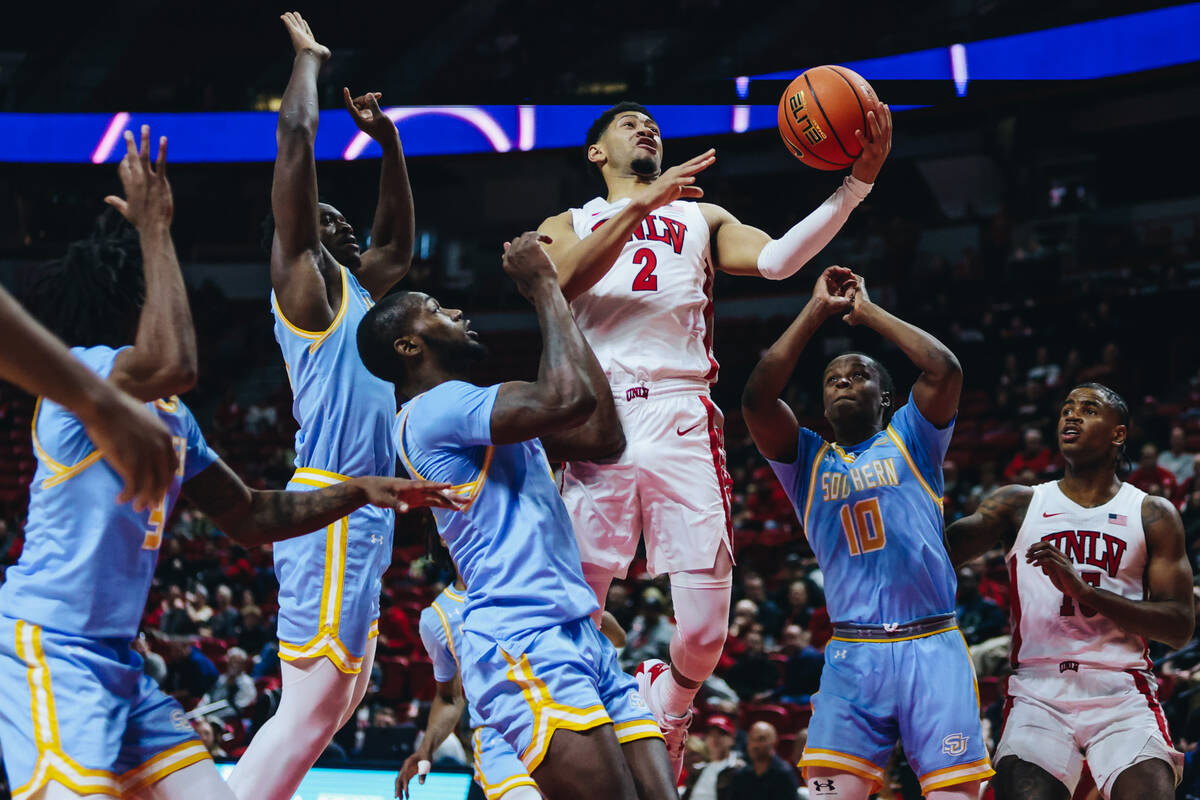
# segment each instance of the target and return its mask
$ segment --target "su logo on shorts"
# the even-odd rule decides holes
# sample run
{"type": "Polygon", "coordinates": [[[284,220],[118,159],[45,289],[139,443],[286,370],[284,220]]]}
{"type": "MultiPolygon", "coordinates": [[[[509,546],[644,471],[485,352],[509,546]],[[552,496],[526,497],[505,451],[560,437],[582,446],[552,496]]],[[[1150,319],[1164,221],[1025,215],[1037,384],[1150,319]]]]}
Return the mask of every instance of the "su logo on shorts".
{"type": "Polygon", "coordinates": [[[970,737],[966,736],[961,733],[954,733],[948,735],[943,739],[942,746],[943,753],[953,756],[959,756],[966,752],[968,743],[970,737]]]}

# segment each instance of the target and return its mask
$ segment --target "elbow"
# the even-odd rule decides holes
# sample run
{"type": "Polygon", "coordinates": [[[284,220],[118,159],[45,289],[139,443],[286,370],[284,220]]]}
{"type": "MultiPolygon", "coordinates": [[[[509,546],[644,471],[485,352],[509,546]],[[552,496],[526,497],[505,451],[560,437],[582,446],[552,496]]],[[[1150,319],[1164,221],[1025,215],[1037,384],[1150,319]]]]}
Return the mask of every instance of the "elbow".
{"type": "Polygon", "coordinates": [[[194,388],[197,382],[197,367],[193,360],[181,359],[181,361],[158,371],[152,380],[156,388],[155,397],[167,397],[184,394],[194,388]]]}
{"type": "Polygon", "coordinates": [[[953,352],[943,346],[939,354],[940,362],[938,370],[939,374],[937,377],[939,382],[944,383],[953,381],[961,383],[963,376],[963,370],[960,362],[953,352]]]}
{"type": "Polygon", "coordinates": [[[280,111],[277,123],[277,142],[281,144],[291,141],[315,141],[317,130],[317,117],[313,114],[304,109],[285,109],[280,111]]]}
{"type": "Polygon", "coordinates": [[[567,422],[565,427],[576,427],[586,422],[598,408],[598,398],[590,389],[585,388],[563,399],[560,405],[560,413],[567,422]]]}

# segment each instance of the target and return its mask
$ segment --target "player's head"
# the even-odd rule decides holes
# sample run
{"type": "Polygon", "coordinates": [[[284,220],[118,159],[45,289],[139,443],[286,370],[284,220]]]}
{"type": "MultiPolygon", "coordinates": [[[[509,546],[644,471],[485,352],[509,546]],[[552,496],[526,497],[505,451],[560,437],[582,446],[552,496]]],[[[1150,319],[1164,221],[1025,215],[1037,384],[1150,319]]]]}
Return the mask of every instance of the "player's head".
{"type": "Polygon", "coordinates": [[[471,364],[487,355],[487,349],[478,339],[461,310],[443,308],[434,297],[418,292],[398,292],[384,297],[367,312],[357,329],[357,341],[360,357],[369,371],[377,377],[402,387],[422,373],[429,377],[440,376],[442,380],[465,375],[471,364]]]}
{"type": "Polygon", "coordinates": [[[856,352],[850,352],[838,356],[829,362],[823,373],[823,402],[825,415],[835,430],[859,431],[865,429],[875,431],[882,430],[890,419],[894,408],[894,388],[892,378],[884,366],[868,355],[856,352]]]}
{"type": "MultiPolygon", "coordinates": [[[[354,272],[361,266],[359,246],[353,228],[337,208],[327,202],[318,202],[318,221],[321,242],[337,262],[354,272]]],[[[269,257],[272,248],[276,225],[273,213],[269,212],[260,225],[259,238],[260,249],[269,257]]]]}
{"type": "Polygon", "coordinates": [[[1098,383],[1084,383],[1071,390],[1061,407],[1057,428],[1058,444],[1063,457],[1070,467],[1076,468],[1101,462],[1112,464],[1114,468],[1124,452],[1130,415],[1128,405],[1122,397],[1110,388],[1098,383]]]}
{"type": "Polygon", "coordinates": [[[101,214],[88,238],[71,243],[62,258],[44,265],[37,271],[28,296],[28,305],[42,323],[70,346],[88,346],[103,345],[117,347],[132,343],[144,299],[144,279],[138,233],[111,207],[101,214]]]}
{"type": "Polygon", "coordinates": [[[657,124],[647,109],[636,102],[624,101],[603,112],[590,126],[585,143],[586,157],[603,177],[608,174],[629,174],[648,179],[656,178],[661,171],[663,151],[661,136],[657,124]]]}

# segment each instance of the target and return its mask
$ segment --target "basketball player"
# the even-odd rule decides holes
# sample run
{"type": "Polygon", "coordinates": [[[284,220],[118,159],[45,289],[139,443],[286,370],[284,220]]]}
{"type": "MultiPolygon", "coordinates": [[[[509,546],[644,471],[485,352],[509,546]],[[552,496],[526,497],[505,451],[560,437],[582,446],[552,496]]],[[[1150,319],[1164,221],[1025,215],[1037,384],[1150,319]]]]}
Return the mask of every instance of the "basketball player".
{"type": "Polygon", "coordinates": [[[712,355],[713,315],[712,282],[716,271],[781,280],[794,274],[832,239],[856,206],[866,197],[891,147],[891,112],[879,102],[868,113],[867,131],[856,132],[864,151],[843,183],[825,203],[776,241],[717,205],[684,201],[703,197],[695,177],[716,160],[712,150],[663,172],[663,147],[658,125],[643,106],[626,102],[615,105],[596,120],[587,134],[587,157],[605,180],[607,195],[545,220],[540,229],[555,240],[549,249],[559,271],[559,282],[577,321],[611,383],[628,447],[617,457],[581,442],[563,476],[563,495],[577,531],[585,575],[602,608],[613,577],[624,577],[644,532],[650,573],[670,573],[677,632],[671,644],[671,668],[654,659],[638,669],[639,681],[662,728],[677,772],[681,768],[692,699],[718,662],[726,635],[732,578],[732,544],[729,515],[731,488],[725,465],[722,414],[710,400],[709,388],[718,375],[712,355]]]}
{"type": "Polygon", "coordinates": [[[1064,479],[1032,486],[1006,486],[990,494],[977,512],[950,525],[946,535],[954,562],[963,563],[1001,542],[1007,552],[1012,598],[1011,661],[1016,671],[1010,680],[994,788],[998,800],[1048,800],[1073,796],[1085,760],[1104,799],[1164,800],[1174,797],[1185,759],[1173,746],[1160,705],[1146,647],[1150,638],[1178,648],[1190,639],[1193,629],[1192,574],[1186,555],[1181,517],[1170,501],[1152,496],[1117,478],[1116,467],[1125,446],[1130,412],[1123,398],[1102,384],[1086,383],[1073,388],[1060,408],[1057,439],[1067,468],[1064,479]]]}
{"type": "MultiPolygon", "coordinates": [[[[419,775],[419,783],[424,785],[425,775],[421,771],[421,761],[431,762],[434,751],[454,731],[466,707],[458,655],[461,650],[461,633],[463,612],[466,600],[466,586],[455,569],[455,580],[420,615],[419,630],[423,645],[432,660],[436,689],[421,745],[406,760],[397,779],[396,796],[407,798],[409,781],[419,775]]],[[[541,797],[535,783],[514,751],[493,728],[483,726],[474,730],[473,743],[475,778],[488,800],[536,800],[541,797]]],[[[624,632],[614,617],[605,611],[600,631],[619,649],[624,646],[624,632]]],[[[434,558],[454,569],[444,544],[438,542],[434,558]]]]}
{"type": "Polygon", "coordinates": [[[993,775],[981,729],[976,682],[966,644],[954,620],[956,577],[942,540],[942,461],[952,435],[963,375],[955,355],[932,335],[899,319],[870,301],[863,277],[837,266],[825,269],[801,314],[757,364],[743,393],[743,415],[759,450],[768,460],[792,502],[825,577],[828,610],[834,625],[801,764],[811,794],[824,800],[862,800],[879,789],[896,740],[901,739],[925,797],[934,800],[977,800],[981,781],[993,775]],[[904,404],[899,406],[890,375],[874,358],[858,353],[844,353],[827,364],[822,376],[824,414],[835,432],[831,442],[800,426],[782,396],[801,353],[824,320],[839,314],[851,325],[865,325],[899,348],[922,371],[904,404]]]}
{"type": "MultiPolygon", "coordinates": [[[[278,150],[271,196],[275,229],[271,252],[272,303],[276,336],[290,376],[296,422],[296,470],[288,488],[305,489],[326,486],[353,476],[395,474],[395,452],[387,432],[396,407],[391,387],[366,372],[355,350],[354,332],[365,311],[406,273],[411,261],[414,210],[396,125],[380,110],[375,92],[346,103],[358,127],[380,143],[384,152],[372,247],[361,255],[352,228],[335,208],[318,202],[313,148],[318,121],[316,76],[331,52],[316,41],[307,23],[295,12],[281,16],[296,53],[291,77],[282,99],[277,132],[278,150]]],[[[388,510],[365,508],[325,529],[274,548],[274,566],[280,585],[278,623],[283,686],[279,713],[259,731],[230,776],[230,784],[242,800],[289,798],[336,731],[350,718],[366,691],[374,655],[382,575],[391,560],[394,520],[388,510]],[[295,729],[320,732],[298,742],[295,729]]]]}
{"type": "Polygon", "coordinates": [[[7,344],[0,352],[0,378],[16,384],[31,394],[44,397],[66,408],[83,423],[87,437],[105,454],[105,459],[121,478],[125,486],[117,499],[122,503],[132,502],[136,511],[141,511],[156,504],[169,487],[177,466],[170,435],[165,426],[138,403],[86,368],[51,334],[39,324],[4,290],[0,287],[0,339],[7,344]]]}
{"type": "Polygon", "coordinates": [[[142,126],[140,152],[129,132],[120,172],[127,197],[108,199],[138,230],[143,261],[108,242],[89,241],[91,276],[86,287],[62,269],[45,276],[39,296],[69,343],[124,342],[134,332],[132,346],[76,346],[72,355],[103,379],[142,402],[171,433],[178,464],[169,489],[154,508],[141,511],[116,501],[122,481],[89,439],[80,419],[60,404],[40,399],[32,427],[38,465],[31,493],[24,551],[0,588],[0,746],[15,799],[55,800],[101,794],[129,798],[208,800],[234,798],[193,731],[181,706],[142,672],[142,659],[131,648],[143,613],[165,527],[178,496],[184,495],[231,537],[248,547],[303,534],[340,518],[366,503],[387,507],[433,503],[455,506],[435,485],[378,477],[352,479],[316,492],[268,492],[248,489],[208,447],[192,414],[176,395],[193,387],[196,368],[195,339],[185,290],[169,232],[173,201],[164,173],[165,139],[154,170],[149,165],[149,130],[142,126]],[[144,270],[145,308],[139,304],[144,270]]]}
{"type": "Polygon", "coordinates": [[[586,797],[657,800],[677,797],[662,735],[631,678],[620,671],[616,651],[591,622],[597,601],[583,578],[574,533],[538,436],[580,425],[595,411],[598,395],[609,390],[559,288],[554,266],[533,232],[514,240],[503,261],[504,268],[536,309],[543,339],[537,380],[477,387],[464,380],[473,362],[487,353],[459,310],[443,309],[434,298],[414,292],[388,295],[367,314],[358,331],[359,350],[370,372],[393,382],[405,402],[392,430],[401,459],[411,476],[434,476],[452,483],[466,507],[459,514],[435,516],[440,533],[467,588],[461,638],[462,682],[473,725],[493,728],[517,754],[543,794],[555,800],[586,797]]]}

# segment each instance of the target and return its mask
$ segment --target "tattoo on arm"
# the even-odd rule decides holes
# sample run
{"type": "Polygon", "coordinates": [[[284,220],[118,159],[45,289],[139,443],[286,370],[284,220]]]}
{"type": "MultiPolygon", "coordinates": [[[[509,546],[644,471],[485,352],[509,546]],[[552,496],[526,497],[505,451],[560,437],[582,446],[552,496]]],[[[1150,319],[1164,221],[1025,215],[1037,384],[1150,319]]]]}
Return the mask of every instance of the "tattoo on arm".
{"type": "Polygon", "coordinates": [[[985,553],[999,541],[1007,551],[1012,546],[1017,532],[1022,524],[1032,496],[1032,490],[1023,486],[1006,486],[994,491],[984,499],[975,513],[948,526],[946,533],[947,544],[953,563],[957,566],[985,553]]]}

